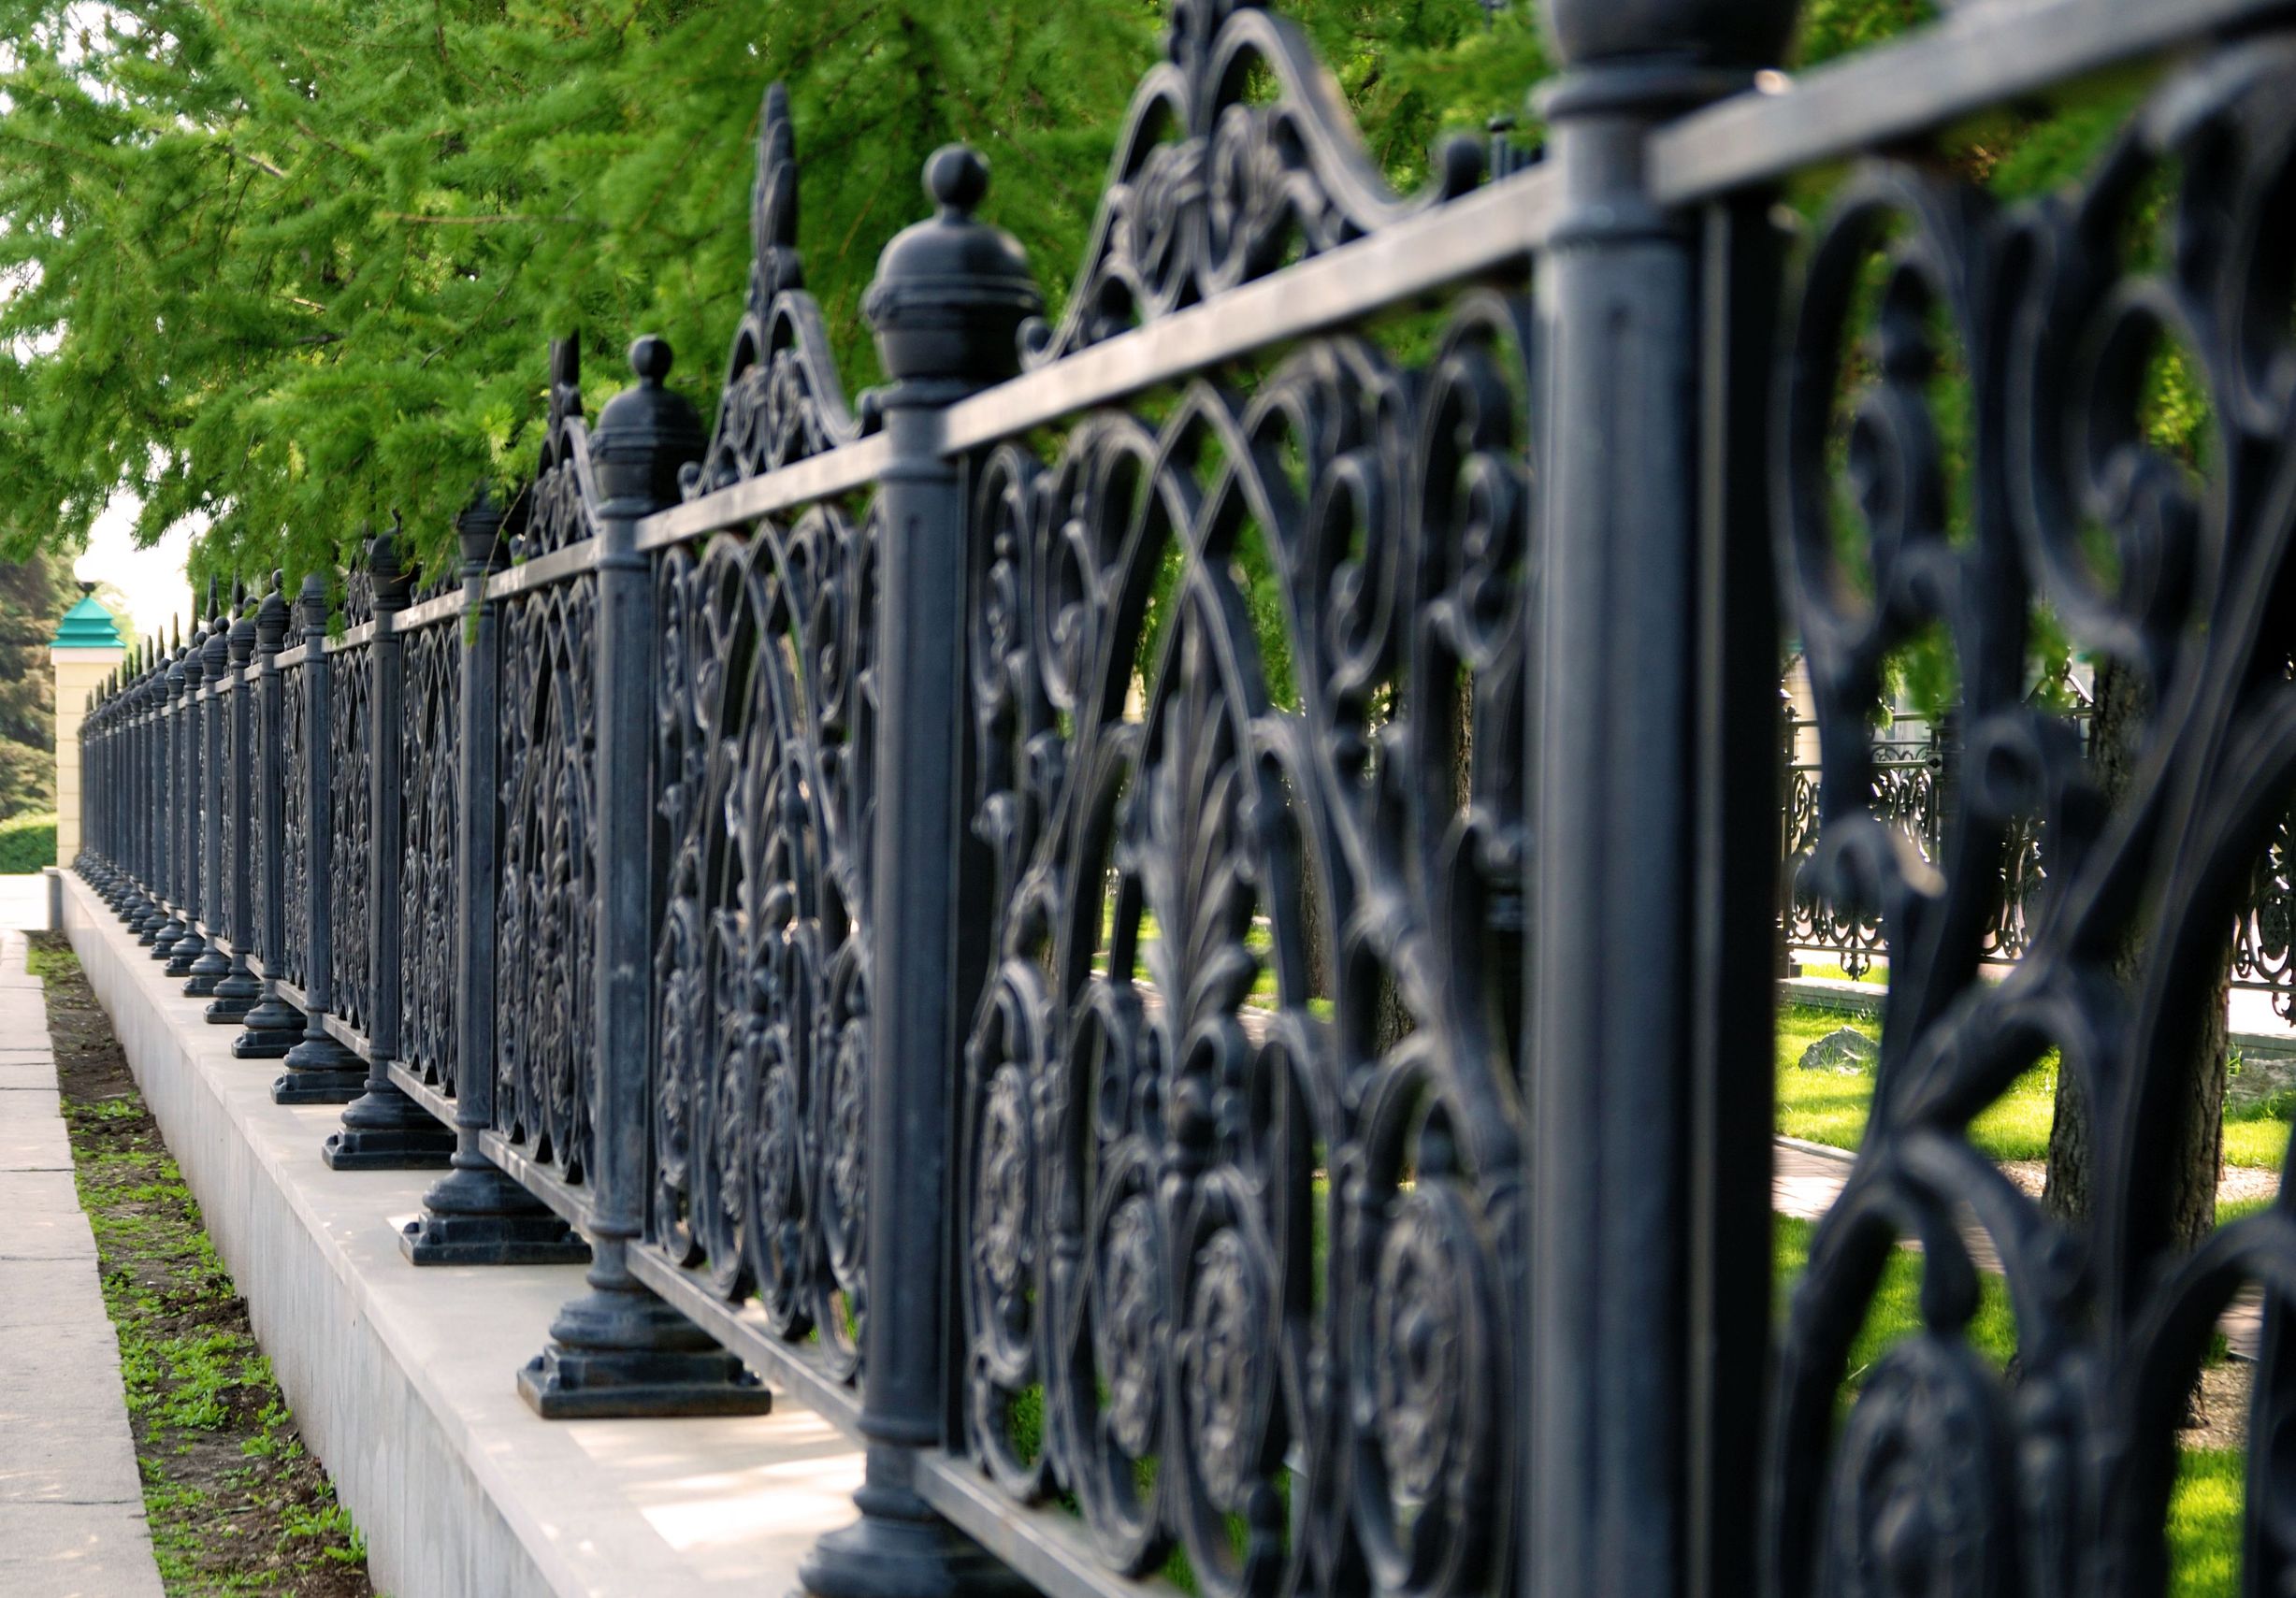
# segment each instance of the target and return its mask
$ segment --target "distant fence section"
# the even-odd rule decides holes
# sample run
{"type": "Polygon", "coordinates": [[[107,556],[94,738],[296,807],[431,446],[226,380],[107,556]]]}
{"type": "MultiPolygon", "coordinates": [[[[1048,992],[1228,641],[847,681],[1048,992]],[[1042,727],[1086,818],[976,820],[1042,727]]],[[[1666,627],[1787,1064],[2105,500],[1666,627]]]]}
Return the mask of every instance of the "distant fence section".
{"type": "MultiPolygon", "coordinates": [[[[1785,782],[1782,818],[1782,925],[1789,950],[1830,954],[1852,979],[1867,974],[1887,942],[1879,912],[1846,909],[1821,891],[1817,875],[1806,869],[1817,852],[1822,813],[1819,796],[1822,764],[1809,750],[1817,722],[1799,713],[1790,690],[1781,697],[1785,782]]],[[[1898,713],[1875,741],[1870,805],[1928,864],[1940,859],[1960,754],[1951,730],[1917,714],[1898,713]]],[[[2296,1027],[2296,842],[2289,816],[2274,825],[2268,847],[2252,873],[2230,942],[2231,979],[2233,989],[2269,995],[2274,1014],[2296,1027]]],[[[2025,950],[2029,910],[2040,902],[2048,873],[2044,842],[2039,825],[2022,824],[2013,829],[2003,847],[2000,900],[1982,940],[1984,959],[1994,964],[2013,963],[2025,950]]],[[[2036,693],[2037,703],[2058,698],[2063,722],[2086,742],[2091,710],[2085,692],[2068,682],[2054,696],[2036,693]]]]}
{"type": "Polygon", "coordinates": [[[706,422],[656,338],[630,346],[631,382],[590,418],[570,341],[551,351],[548,416],[526,482],[471,498],[454,571],[418,571],[390,528],[355,566],[214,604],[179,648],[139,650],[87,717],[84,872],[293,1101],[341,1103],[329,1162],[441,1169],[403,1247],[414,1263],[588,1260],[587,1280],[518,1380],[543,1416],[754,1412],[773,1385],[867,1443],[870,1485],[804,1573],[822,1598],[1005,1592],[1016,1576],[1060,1598],[1662,1594],[2161,1591],[2175,1434],[2217,1313],[2245,1281],[2266,1291],[2245,1542],[2258,1591],[2296,1569],[2274,1326],[2296,1259],[2285,1212],[2242,1218],[2190,1256],[2142,1220],[2150,1136],[2229,925],[2243,979],[2286,991],[2294,349],[2285,296],[2296,164],[2296,36],[2267,0],[1973,0],[1904,40],[1788,79],[1788,2],[1549,0],[1564,75],[1543,92],[1544,152],[1452,139],[1412,194],[1388,187],[1297,28],[1241,0],[1175,0],[1057,318],[1013,239],[979,220],[987,166],[951,146],[925,172],[931,212],[888,245],[865,301],[888,385],[849,397],[797,252],[797,131],[779,90],[762,107],[745,310],[706,422]],[[1782,910],[1792,940],[1891,964],[1872,1118],[1787,1311],[1771,1284],[1772,1018],[1782,910]],[[1970,1142],[1969,1123],[2049,1048],[2091,1084],[2094,1222],[2047,1217],[1970,1142]],[[2091,177],[2043,203],[1999,205],[1941,133],[2102,77],[2120,137],[2091,177]],[[2041,606],[2070,640],[2146,674],[2132,776],[2103,785],[2074,722],[2024,677],[2041,606]],[[2177,338],[2226,442],[2197,465],[2149,449],[2144,352],[2177,338]],[[1957,663],[1948,736],[1875,721],[1891,658],[1928,636],[1957,663]],[[1853,1374],[1850,1353],[1905,1238],[1922,1243],[1921,1332],[1853,1374]],[[1966,1338],[1979,1302],[1969,1227],[2007,1278],[2021,1346],[2014,1387],[1966,1338]],[[1805,646],[1821,783],[1779,709],[1779,638],[1805,646]]]}

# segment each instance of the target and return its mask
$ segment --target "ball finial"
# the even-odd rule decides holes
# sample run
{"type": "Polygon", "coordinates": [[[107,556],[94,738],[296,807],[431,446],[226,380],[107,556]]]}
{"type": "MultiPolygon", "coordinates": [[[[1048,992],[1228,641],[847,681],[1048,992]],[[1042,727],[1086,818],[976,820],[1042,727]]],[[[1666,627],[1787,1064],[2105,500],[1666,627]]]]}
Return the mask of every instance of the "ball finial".
{"type": "Polygon", "coordinates": [[[666,339],[655,335],[644,335],[635,339],[629,347],[628,359],[631,371],[646,385],[658,387],[667,378],[672,367],[674,356],[671,347],[666,339]]]}
{"type": "Polygon", "coordinates": [[[928,195],[945,210],[969,214],[986,195],[989,179],[988,163],[976,152],[963,144],[943,145],[929,159],[924,176],[928,195]]]}

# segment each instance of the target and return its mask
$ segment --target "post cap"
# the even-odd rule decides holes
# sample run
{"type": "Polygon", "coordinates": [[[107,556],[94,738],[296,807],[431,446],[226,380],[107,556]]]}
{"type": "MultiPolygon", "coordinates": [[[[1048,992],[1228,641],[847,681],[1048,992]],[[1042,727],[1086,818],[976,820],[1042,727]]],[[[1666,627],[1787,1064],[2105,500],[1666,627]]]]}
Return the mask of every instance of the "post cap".
{"type": "Polygon", "coordinates": [[[366,541],[367,569],[372,582],[374,609],[379,612],[395,612],[404,609],[412,592],[413,575],[405,564],[402,548],[403,530],[398,511],[393,510],[390,525],[366,541]]]}
{"type": "Polygon", "coordinates": [[[1799,0],[1547,0],[1548,26],[1562,65],[1577,68],[1638,57],[1696,68],[1754,69],[1779,62],[1793,30],[1799,0]]]}
{"type": "Polygon", "coordinates": [[[307,573],[302,581],[297,602],[302,624],[307,632],[315,631],[324,632],[329,610],[327,584],[320,573],[315,570],[307,573]]]}
{"type": "Polygon", "coordinates": [[[600,492],[607,503],[622,513],[642,513],[679,501],[679,469],[703,457],[707,436],[692,401],[664,385],[675,360],[671,345],[658,336],[643,335],[633,341],[628,352],[629,366],[638,382],[605,403],[588,440],[600,492]]]}
{"type": "Polygon", "coordinates": [[[491,483],[483,480],[474,484],[471,501],[456,515],[455,525],[466,578],[484,572],[502,569],[508,563],[508,554],[501,536],[506,515],[492,496],[491,483]]]}
{"type": "Polygon", "coordinates": [[[933,217],[905,228],[886,246],[863,304],[887,371],[898,382],[955,381],[986,385],[1018,372],[1018,331],[1023,323],[1042,313],[1043,304],[1020,244],[1004,231],[978,221],[973,213],[988,192],[989,164],[970,148],[953,143],[935,151],[925,166],[924,186],[937,211],[933,217]]]}
{"type": "Polygon", "coordinates": [[[283,648],[290,619],[289,606],[283,594],[283,573],[274,569],[267,590],[255,611],[256,648],[267,654],[275,654],[283,648]]]}

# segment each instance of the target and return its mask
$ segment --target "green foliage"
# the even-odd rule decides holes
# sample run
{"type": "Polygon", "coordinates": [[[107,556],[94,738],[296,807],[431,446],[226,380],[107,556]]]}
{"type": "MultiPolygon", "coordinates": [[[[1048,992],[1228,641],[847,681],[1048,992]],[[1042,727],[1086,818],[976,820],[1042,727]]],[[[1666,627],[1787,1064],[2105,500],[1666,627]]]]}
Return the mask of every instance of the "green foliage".
{"type": "MultiPolygon", "coordinates": [[[[1871,1073],[1804,1072],[1798,1067],[1803,1052],[1822,1036],[1845,1025],[1875,1037],[1880,1029],[1873,1022],[1811,1006],[1783,1005],[1776,1024],[1778,1132],[1844,1149],[1856,1149],[1864,1132],[1874,1083],[1871,1073]]],[[[2045,1159],[2054,1108],[2058,1058],[2053,1050],[2024,1073],[1971,1124],[1971,1140],[1991,1158],[2005,1160],[2045,1159]]],[[[2296,1095],[2277,1095],[2229,1108],[2225,1116],[2225,1162],[2230,1165],[2278,1170],[2286,1155],[2296,1095]]]]}
{"type": "Polygon", "coordinates": [[[1794,50],[1795,64],[1803,67],[1815,66],[1834,58],[1883,43],[1937,17],[1935,0],[1811,0],[1803,8],[1794,50]]]}
{"type": "MultiPolygon", "coordinates": [[[[851,386],[875,373],[859,304],[881,246],[925,209],[916,177],[932,148],[960,138],[985,151],[998,172],[985,213],[1022,239],[1056,310],[1077,263],[1135,82],[1158,56],[1159,7],[1143,0],[1038,0],[983,9],[902,0],[863,7],[644,0],[608,12],[555,0],[138,0],[94,11],[59,0],[0,0],[0,547],[77,540],[120,487],[141,497],[140,539],[192,515],[210,518],[193,572],[303,570],[349,550],[361,525],[400,511],[419,548],[438,559],[472,479],[522,477],[539,442],[549,335],[580,331],[591,406],[627,381],[620,350],[635,331],[660,331],[682,354],[674,382],[709,410],[752,258],[746,221],[758,106],[769,80],[789,85],[803,178],[799,243],[851,386]]],[[[1530,7],[1489,20],[1475,0],[1419,0],[1399,8],[1311,0],[1285,7],[1315,38],[1361,116],[1375,158],[1405,185],[1425,174],[1431,139],[1517,108],[1543,61],[1530,7]]]]}
{"type": "Polygon", "coordinates": [[[26,968],[29,975],[44,979],[52,976],[63,978],[77,974],[80,969],[75,954],[69,946],[58,940],[53,942],[36,941],[30,943],[27,949],[26,968]]]}
{"type": "MultiPolygon", "coordinates": [[[[24,548],[21,559],[0,561],[0,816],[54,808],[54,672],[48,653],[58,623],[78,596],[72,579],[70,555],[63,550],[24,548]]],[[[0,439],[9,426],[5,397],[0,397],[0,439]]]]}
{"type": "Polygon", "coordinates": [[[0,822],[0,874],[25,874],[56,864],[56,834],[57,819],[53,813],[21,814],[0,822]]]}

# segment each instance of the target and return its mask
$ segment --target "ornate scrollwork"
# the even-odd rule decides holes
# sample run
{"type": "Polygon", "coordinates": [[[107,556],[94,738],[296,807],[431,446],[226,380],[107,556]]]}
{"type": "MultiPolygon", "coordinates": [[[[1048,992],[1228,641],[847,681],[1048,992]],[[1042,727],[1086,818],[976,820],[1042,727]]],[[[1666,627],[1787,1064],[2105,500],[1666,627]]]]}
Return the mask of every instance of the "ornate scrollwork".
{"type": "MultiPolygon", "coordinates": [[[[2217,1315],[2245,1280],[2263,1287],[2270,1326],[2296,1281],[2296,1235],[2283,1208],[2225,1227],[2191,1249],[2166,1219],[2192,1055],[2237,911],[2296,793],[2296,686],[2289,679],[2296,356],[2287,315],[2288,196],[2296,186],[2296,45],[2263,37],[2177,73],[2077,192],[1996,215],[1963,182],[1935,171],[1876,164],[1852,180],[1809,253],[1784,365],[1781,555],[1794,580],[1823,739],[1825,823],[1812,868],[1828,897],[1884,926],[1893,969],[1870,1120],[1845,1193],[1819,1227],[1783,1343],[1767,1487],[1768,1549],[1775,1591],[2160,1591],[2176,1432],[2217,1315]],[[1874,803],[1872,713],[1888,655],[1935,626],[1957,662],[1964,775],[1929,858],[1874,803]],[[1969,1123],[2053,1045],[2090,1107],[2093,1213],[2076,1227],[2053,1222],[1970,1143],[1969,1123]],[[2031,609],[2043,602],[2080,646],[2142,683],[2118,791],[2067,719],[2024,695],[2031,609]],[[1924,1246],[1923,1332],[1872,1369],[1845,1422],[1835,1418],[1848,1353],[1898,1239],[1924,1246]],[[1965,1218],[1998,1253],[2018,1322],[2014,1392],[1962,1336],[1977,1297],[1965,1218]],[[2153,441],[2144,398],[2169,350],[2203,396],[2213,435],[2189,462],[2153,441]],[[1996,983],[1978,968],[2000,925],[2004,855],[2039,828],[2049,869],[2023,903],[2024,956],[1996,983]],[[1933,403],[1941,328],[1957,338],[1974,420],[1961,527],[1948,516],[1957,484],[1933,403]],[[1853,358],[1854,308],[1879,284],[1875,338],[1853,358]],[[1853,525],[1840,521],[1836,452],[1843,429],[1853,525]]],[[[2289,1370],[2272,1335],[2254,1377],[2246,1583],[2276,1591],[2296,1567],[2278,1454],[2289,1370]]]]}
{"type": "Polygon", "coordinates": [[[833,1378],[855,1377],[865,1303],[863,1172],[868,1066],[867,854],[873,799],[874,564],[879,521],[827,503],[788,523],[761,522],[746,540],[724,535],[700,551],[665,551],[656,571],[661,660],[655,755],[665,837],[671,841],[664,927],[657,950],[654,1238],[730,1300],[757,1295],[776,1335],[813,1349],[833,1378]]]}
{"type": "Polygon", "coordinates": [[[2289,816],[2278,818],[2245,903],[2246,907],[2235,927],[2231,967],[2236,983],[2269,989],[2275,1014],[2296,1025],[2296,836],[2292,836],[2289,816]]]}
{"type": "Polygon", "coordinates": [[[399,1058],[424,1079],[448,1094],[455,1090],[455,881],[460,865],[458,819],[459,708],[462,650],[460,626],[451,620],[407,634],[402,644],[404,716],[401,751],[400,995],[399,1058]]]}
{"type": "Polygon", "coordinates": [[[497,1123],[574,1180],[588,1167],[595,1085],[597,863],[596,724],[597,580],[589,573],[513,597],[503,609],[500,879],[498,896],[497,1123]]]}
{"type": "Polygon", "coordinates": [[[549,407],[545,434],[536,476],[510,509],[507,528],[516,557],[528,559],[582,542],[596,534],[594,508],[599,498],[594,478],[580,384],[578,338],[567,338],[551,341],[549,407]]]}
{"type": "Polygon", "coordinates": [[[1277,269],[1295,255],[1314,255],[1407,218],[1474,186],[1483,176],[1483,151],[1470,139],[1446,142],[1430,189],[1412,200],[1393,194],[1365,150],[1335,86],[1297,27],[1249,0],[1179,0],[1169,8],[1165,58],[1143,79],[1127,115],[1082,267],[1057,329],[1040,322],[1022,331],[1026,361],[1039,366],[1277,269]]]}
{"type": "Polygon", "coordinates": [[[1483,1590],[1512,1538],[1510,1368],[1497,1286],[1522,1269],[1520,1043],[1528,498],[1526,298],[1495,290],[1465,296],[1424,368],[1404,371],[1367,341],[1336,338],[1292,353],[1250,397],[1196,384],[1160,429],[1117,412],[1080,421],[1051,466],[1017,445],[991,455],[978,486],[971,650],[980,777],[974,826],[996,859],[995,966],[967,1047],[958,1228],[966,1332],[966,1448],[1021,1500],[1072,1492],[1105,1561],[1125,1573],[1148,1570],[1177,1542],[1207,1593],[1377,1589],[1428,1596],[1483,1590]]]}
{"type": "Polygon", "coordinates": [[[237,930],[242,951],[274,960],[278,952],[262,947],[263,939],[256,928],[273,901],[267,840],[278,796],[280,770],[257,680],[244,680],[236,697],[245,741],[238,783],[239,797],[246,812],[240,825],[246,844],[238,888],[237,930]]]}
{"type": "MultiPolygon", "coordinates": [[[[598,579],[594,569],[513,596],[502,603],[501,725],[498,766],[501,807],[497,908],[496,1126],[570,1180],[581,1181],[589,1165],[596,1083],[597,756],[598,579]]],[[[550,414],[535,478],[511,505],[504,528],[518,557],[531,559],[595,537],[599,497],[582,410],[576,339],[552,341],[550,414]]]]}
{"type": "Polygon", "coordinates": [[[216,874],[222,890],[218,923],[235,949],[243,954],[251,947],[252,929],[247,871],[249,832],[246,826],[249,725],[246,704],[249,697],[234,668],[233,678],[216,702],[216,713],[221,719],[219,746],[222,767],[219,784],[223,865],[216,874]]]}
{"type": "Polygon", "coordinates": [[[275,800],[281,807],[282,839],[281,892],[284,908],[280,975],[298,987],[308,982],[309,923],[306,908],[310,888],[308,788],[304,776],[309,757],[305,664],[283,670],[279,750],[272,767],[275,800]]]}
{"type": "Polygon", "coordinates": [[[371,741],[373,666],[371,645],[360,645],[329,654],[326,662],[329,706],[329,823],[330,1009],[348,1026],[365,1034],[370,1026],[372,992],[369,913],[372,842],[371,741]]]}
{"type": "Polygon", "coordinates": [[[847,407],[818,305],[803,288],[801,259],[797,248],[798,178],[792,124],[785,88],[776,82],[768,87],[760,111],[757,166],[751,213],[753,257],[744,312],[731,347],[713,435],[703,461],[686,469],[682,484],[692,498],[855,440],[874,419],[866,412],[858,418],[847,407]]]}

